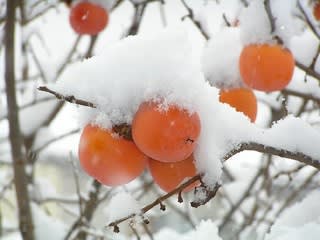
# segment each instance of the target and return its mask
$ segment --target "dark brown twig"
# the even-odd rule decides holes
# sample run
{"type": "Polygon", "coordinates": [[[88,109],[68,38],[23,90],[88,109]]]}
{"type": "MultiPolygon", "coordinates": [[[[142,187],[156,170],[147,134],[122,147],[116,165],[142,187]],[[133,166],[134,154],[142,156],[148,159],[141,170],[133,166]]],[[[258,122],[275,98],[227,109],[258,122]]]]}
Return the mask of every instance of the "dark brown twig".
{"type": "Polygon", "coordinates": [[[49,93],[53,95],[58,99],[62,100],[75,104],[89,107],[94,108],[96,108],[96,105],[90,102],[75,98],[75,97],[71,95],[72,96],[65,96],[48,88],[45,86],[41,86],[37,88],[39,89],[37,90],[49,93]]]}
{"type": "MultiPolygon", "coordinates": [[[[178,193],[195,182],[200,180],[201,176],[199,175],[197,175],[193,177],[189,179],[189,180],[182,184],[178,187],[170,192],[156,199],[155,201],[141,209],[140,215],[141,215],[147,212],[164,201],[165,200],[178,193]]],[[[108,225],[110,227],[116,227],[122,222],[132,218],[138,215],[139,214],[134,213],[133,214],[117,220],[113,222],[108,225]]]]}
{"type": "Polygon", "coordinates": [[[194,18],[194,13],[193,11],[188,5],[185,1],[186,0],[181,0],[182,3],[186,10],[187,10],[188,14],[188,15],[183,18],[188,17],[194,24],[198,29],[204,38],[207,40],[210,38],[208,33],[204,30],[200,22],[194,18]]]}

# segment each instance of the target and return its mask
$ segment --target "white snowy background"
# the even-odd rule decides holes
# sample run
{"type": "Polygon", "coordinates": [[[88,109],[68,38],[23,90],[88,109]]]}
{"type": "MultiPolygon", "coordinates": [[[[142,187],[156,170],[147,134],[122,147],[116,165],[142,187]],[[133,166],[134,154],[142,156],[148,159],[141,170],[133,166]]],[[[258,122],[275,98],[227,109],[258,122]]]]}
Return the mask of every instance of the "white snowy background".
{"type": "MultiPolygon", "coordinates": [[[[84,200],[88,200],[88,193],[93,192],[92,180],[78,167],[77,156],[80,129],[90,121],[107,128],[120,123],[131,123],[133,115],[141,102],[154,99],[165,99],[165,104],[175,103],[191,112],[197,112],[201,120],[201,133],[195,153],[196,166],[199,173],[204,173],[204,182],[210,186],[221,180],[223,186],[216,197],[204,206],[194,209],[189,206],[194,197],[192,193],[184,195],[184,202],[179,204],[175,196],[166,201],[167,210],[163,212],[156,207],[145,215],[151,221],[148,227],[156,240],[223,239],[307,240],[320,239],[319,174],[314,168],[289,159],[274,157],[251,151],[239,153],[223,164],[221,159],[240,142],[254,142],[279,149],[302,153],[316,160],[320,160],[319,104],[320,100],[319,79],[306,75],[303,69],[296,67],[291,84],[282,92],[266,93],[255,91],[258,101],[258,116],[255,123],[251,123],[247,117],[218,101],[218,88],[243,86],[237,64],[242,47],[249,43],[274,42],[270,33],[270,23],[262,0],[244,1],[251,3],[246,9],[242,0],[194,0],[186,1],[193,10],[194,18],[210,38],[208,42],[189,18],[183,18],[189,13],[180,0],[166,0],[163,5],[158,1],[148,3],[140,25],[138,36],[125,37],[134,13],[133,3],[126,0],[111,13],[109,25],[99,36],[93,50],[93,58],[83,59],[91,40],[88,36],[78,37],[71,28],[68,21],[69,9],[63,4],[52,0],[39,2],[31,0],[26,6],[30,13],[30,18],[39,13],[43,14],[23,27],[17,24],[16,35],[16,46],[27,42],[27,55],[21,47],[16,47],[16,68],[20,123],[25,139],[31,138],[36,164],[26,171],[34,173],[34,183],[30,189],[37,239],[64,239],[79,216],[77,184],[84,200]],[[44,85],[60,93],[95,103],[99,108],[92,109],[63,103],[50,95],[38,91],[37,87],[44,85]],[[59,113],[48,126],[46,121],[53,111],[59,108],[59,113]],[[288,115],[279,120],[276,115],[281,113],[285,104],[288,115]],[[228,27],[222,15],[232,24],[239,20],[239,27],[228,27]],[[76,50],[64,66],[69,53],[76,43],[76,50]],[[28,64],[28,79],[24,79],[23,71],[28,64]]],[[[122,187],[113,188],[103,187],[99,196],[103,199],[86,229],[91,239],[136,239],[135,230],[144,239],[150,239],[150,235],[138,218],[133,220],[133,231],[129,221],[120,224],[120,234],[114,234],[106,225],[112,221],[139,211],[144,206],[165,193],[152,184],[151,178],[146,171],[140,178],[122,187]]],[[[316,76],[320,72],[318,58],[320,34],[312,31],[302,19],[296,0],[271,0],[273,14],[277,17],[275,34],[283,39],[285,46],[291,50],[298,64],[312,66],[316,76]]],[[[4,74],[0,74],[0,239],[22,239],[16,229],[18,225],[12,179],[11,162],[5,94],[4,74]]],[[[319,25],[312,16],[312,2],[300,0],[300,6],[319,33],[319,25]]],[[[4,73],[4,45],[0,45],[0,73],[4,73]]],[[[100,0],[106,7],[111,8],[114,1],[100,0]]],[[[0,0],[0,19],[4,13],[4,4],[0,0]]],[[[3,24],[0,20],[0,43],[3,35],[3,24]]],[[[144,1],[131,1],[139,4],[144,1]]]]}

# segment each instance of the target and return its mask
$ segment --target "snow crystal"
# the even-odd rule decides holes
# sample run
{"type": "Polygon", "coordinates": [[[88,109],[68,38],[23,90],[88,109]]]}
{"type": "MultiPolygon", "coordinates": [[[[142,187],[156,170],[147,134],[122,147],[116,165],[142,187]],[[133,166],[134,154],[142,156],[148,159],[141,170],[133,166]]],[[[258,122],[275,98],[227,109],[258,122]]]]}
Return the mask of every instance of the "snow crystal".
{"type": "Polygon", "coordinates": [[[204,75],[211,85],[221,89],[226,88],[228,89],[242,87],[243,83],[241,80],[238,63],[240,54],[242,49],[242,45],[240,41],[240,29],[238,28],[226,27],[217,35],[210,39],[206,47],[203,52],[202,63],[204,75]]]}
{"type": "Polygon", "coordinates": [[[141,210],[141,206],[140,205],[129,193],[125,192],[121,192],[114,195],[110,201],[110,202],[105,210],[107,216],[107,220],[109,223],[113,221],[127,216],[133,214],[139,214],[141,210]]]}

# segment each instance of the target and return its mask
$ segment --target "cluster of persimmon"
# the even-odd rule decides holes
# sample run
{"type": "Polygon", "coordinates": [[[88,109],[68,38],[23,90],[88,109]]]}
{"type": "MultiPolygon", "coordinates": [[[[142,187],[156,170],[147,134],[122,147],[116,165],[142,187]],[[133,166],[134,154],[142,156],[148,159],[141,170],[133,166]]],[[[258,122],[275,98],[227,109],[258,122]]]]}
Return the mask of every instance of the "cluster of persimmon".
{"type": "Polygon", "coordinates": [[[71,5],[70,6],[70,10],[69,21],[71,26],[76,33],[80,35],[85,35],[83,34],[92,35],[96,35],[105,29],[109,21],[109,14],[107,9],[103,6],[93,0],[81,0],[83,1],[78,1],[73,4],[71,4],[69,0],[67,4],[71,5]]]}
{"type": "MultiPolygon", "coordinates": [[[[156,184],[162,189],[167,192],[172,190],[182,183],[185,179],[196,175],[196,171],[193,154],[200,132],[201,125],[199,117],[197,113],[192,113],[175,105],[170,105],[164,109],[160,107],[159,103],[149,101],[141,104],[134,116],[131,127],[132,139],[128,140],[117,133],[113,130],[103,128],[89,124],[84,128],[80,138],[79,149],[79,158],[82,168],[91,176],[103,184],[109,186],[117,186],[125,184],[131,181],[140,175],[147,166],[156,184]]],[[[183,191],[191,190],[197,184],[193,184],[183,191]]]]}
{"type": "Polygon", "coordinates": [[[292,78],[295,64],[294,58],[290,50],[277,43],[273,44],[250,44],[244,47],[240,55],[239,62],[239,68],[241,77],[243,82],[246,87],[233,89],[224,89],[220,90],[220,101],[228,104],[233,107],[238,111],[244,113],[253,122],[255,121],[257,113],[257,101],[254,93],[252,89],[260,91],[269,92],[282,90],[288,85],[292,78]]]}

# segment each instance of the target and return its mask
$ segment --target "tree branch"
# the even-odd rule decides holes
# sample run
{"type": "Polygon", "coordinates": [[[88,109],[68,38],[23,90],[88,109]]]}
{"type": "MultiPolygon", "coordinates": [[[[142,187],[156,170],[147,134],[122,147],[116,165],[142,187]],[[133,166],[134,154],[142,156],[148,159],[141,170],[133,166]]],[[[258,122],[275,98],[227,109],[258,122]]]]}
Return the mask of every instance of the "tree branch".
{"type": "Polygon", "coordinates": [[[21,234],[24,240],[34,240],[33,225],[33,221],[31,211],[28,189],[28,184],[25,166],[26,159],[22,151],[23,141],[20,129],[15,83],[15,60],[14,56],[15,48],[14,44],[15,36],[14,34],[15,30],[15,16],[16,0],[7,0],[7,9],[5,33],[5,77],[6,89],[7,103],[9,127],[9,135],[11,147],[11,152],[13,161],[14,177],[14,182],[16,193],[17,204],[19,213],[19,225],[21,234]]]}
{"type": "Polygon", "coordinates": [[[206,40],[210,40],[208,39],[210,38],[206,31],[202,27],[200,22],[194,18],[194,13],[193,11],[188,5],[185,1],[186,0],[181,0],[182,3],[186,10],[187,10],[188,14],[186,17],[190,17],[189,18],[194,24],[198,29],[202,35],[206,40]]]}
{"type": "Polygon", "coordinates": [[[108,223],[108,227],[114,227],[114,231],[117,232],[119,231],[118,224],[120,224],[122,222],[134,217],[138,215],[142,215],[150,210],[154,207],[158,205],[161,207],[163,201],[180,192],[184,189],[190,185],[191,185],[197,181],[199,181],[201,178],[200,174],[199,174],[195,176],[189,179],[189,180],[182,184],[178,187],[170,192],[158,198],[153,202],[148,205],[147,205],[141,209],[141,211],[139,214],[135,213],[117,220],[109,224],[108,223]]]}
{"type": "Polygon", "coordinates": [[[320,170],[320,161],[300,152],[293,152],[288,150],[282,149],[278,149],[274,147],[270,146],[268,146],[258,143],[252,142],[248,142],[250,143],[243,143],[239,144],[238,148],[235,148],[225,155],[224,160],[226,160],[240,152],[247,150],[255,151],[258,152],[262,153],[266,153],[274,155],[285,158],[292,159],[310,166],[312,166],[320,170]]]}
{"type": "MultiPolygon", "coordinates": [[[[288,150],[280,149],[270,146],[266,146],[262,144],[250,142],[251,143],[242,143],[236,148],[227,153],[223,158],[224,161],[226,161],[233,156],[241,152],[246,150],[250,150],[274,155],[281,157],[292,159],[316,168],[318,170],[320,170],[320,161],[316,160],[311,157],[299,152],[293,152],[288,150]]],[[[132,214],[112,222],[107,226],[114,227],[114,231],[116,232],[120,231],[118,226],[120,223],[139,215],[142,215],[147,212],[154,207],[158,205],[161,207],[163,201],[178,193],[181,193],[183,189],[191,185],[197,181],[201,181],[202,174],[198,174],[187,181],[175,189],[168,193],[156,199],[155,201],[141,209],[141,211],[139,214],[135,213],[132,214]]],[[[205,204],[215,196],[217,192],[221,185],[217,182],[212,189],[206,188],[202,184],[203,189],[206,194],[205,198],[191,202],[191,207],[198,207],[205,204]]],[[[261,171],[259,171],[257,175],[258,176],[260,175],[261,171]]]]}
{"type": "Polygon", "coordinates": [[[47,92],[53,95],[58,99],[69,102],[75,104],[89,107],[94,108],[96,108],[96,105],[90,102],[75,98],[75,97],[71,95],[72,96],[65,96],[50,89],[44,86],[41,86],[37,88],[40,91],[47,92]]]}

